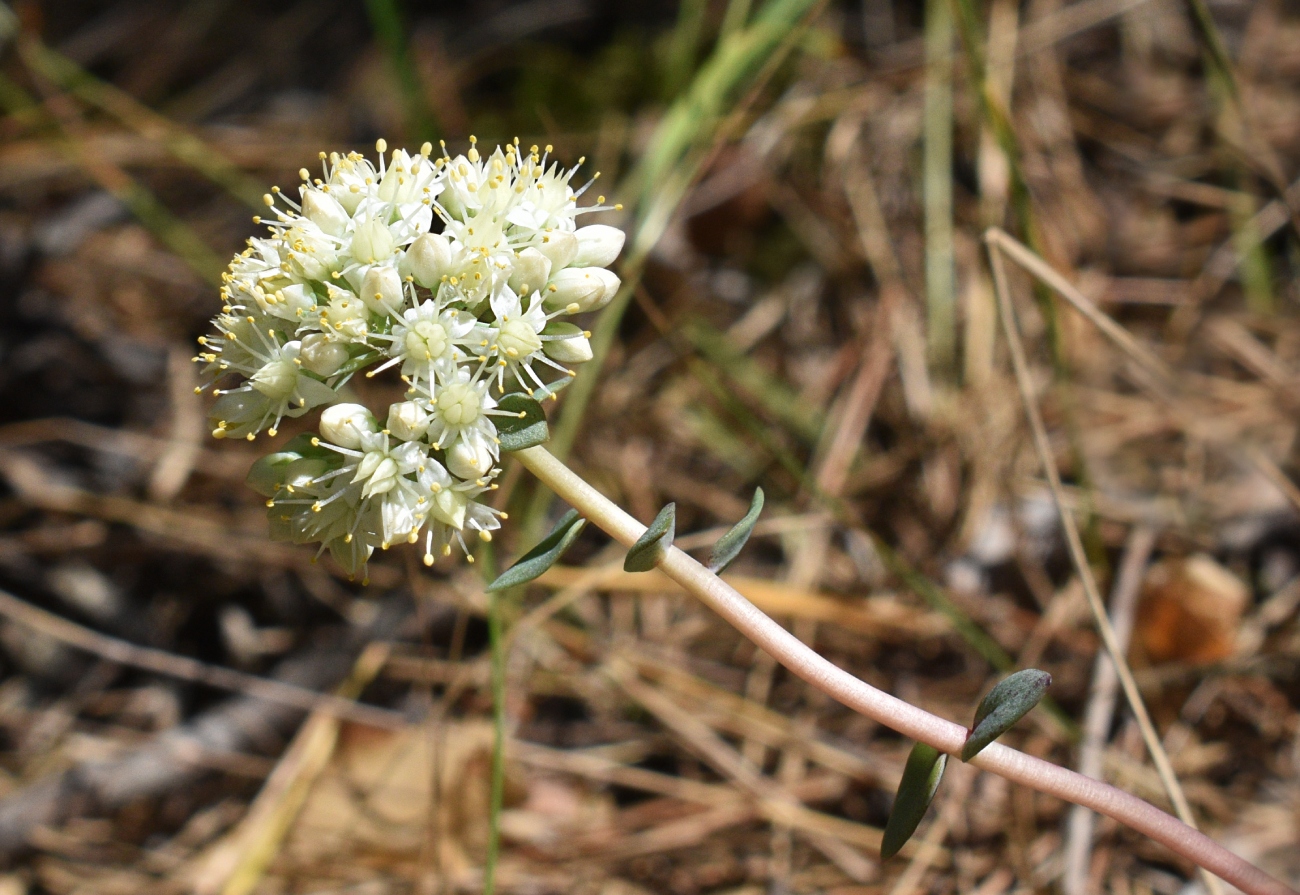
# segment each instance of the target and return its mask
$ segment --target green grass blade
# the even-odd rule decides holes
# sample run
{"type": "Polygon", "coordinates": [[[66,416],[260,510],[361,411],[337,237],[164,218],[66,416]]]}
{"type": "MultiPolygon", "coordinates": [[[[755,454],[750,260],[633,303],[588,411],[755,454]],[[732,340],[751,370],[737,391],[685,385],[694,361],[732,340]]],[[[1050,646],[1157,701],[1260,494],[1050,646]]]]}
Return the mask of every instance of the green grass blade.
{"type": "Polygon", "coordinates": [[[925,38],[926,62],[924,93],[923,188],[925,232],[925,280],[929,358],[934,370],[944,376],[951,376],[956,370],[956,333],[953,213],[953,65],[954,21],[950,0],[928,0],[926,7],[925,38]]]}
{"type": "Polygon", "coordinates": [[[388,59],[389,65],[401,94],[405,111],[407,132],[418,141],[437,141],[438,134],[435,120],[425,100],[418,71],[411,55],[396,0],[366,0],[367,10],[373,30],[388,59]]]}

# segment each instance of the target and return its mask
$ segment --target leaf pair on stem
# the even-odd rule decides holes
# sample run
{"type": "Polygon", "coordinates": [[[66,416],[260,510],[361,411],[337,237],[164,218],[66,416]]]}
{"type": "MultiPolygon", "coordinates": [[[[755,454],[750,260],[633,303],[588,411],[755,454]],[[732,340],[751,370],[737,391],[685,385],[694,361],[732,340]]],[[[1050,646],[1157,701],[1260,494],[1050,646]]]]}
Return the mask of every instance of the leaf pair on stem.
{"type": "MultiPolygon", "coordinates": [[[[948,756],[928,744],[918,742],[910,753],[884,833],[881,848],[882,860],[888,859],[898,852],[913,834],[933,799],[943,775],[948,756]]],[[[1043,697],[1051,682],[1051,675],[1036,669],[1026,669],[1009,676],[994,687],[978,706],[974,721],[960,754],[962,761],[969,761],[1032,709],[1043,697]]]]}

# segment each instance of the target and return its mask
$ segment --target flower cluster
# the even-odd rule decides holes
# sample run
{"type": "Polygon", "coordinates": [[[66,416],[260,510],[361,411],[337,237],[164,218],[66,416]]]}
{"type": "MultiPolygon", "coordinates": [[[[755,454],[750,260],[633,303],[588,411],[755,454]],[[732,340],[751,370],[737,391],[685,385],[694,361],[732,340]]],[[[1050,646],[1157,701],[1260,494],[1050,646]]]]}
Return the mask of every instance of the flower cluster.
{"type": "Polygon", "coordinates": [[[587,331],[562,318],[599,309],[613,298],[621,282],[608,268],[623,247],[623,232],[607,225],[576,226],[577,214],[605,209],[603,202],[579,209],[572,180],[577,168],[562,169],[535,146],[525,152],[516,142],[482,157],[472,139],[468,153],[431,159],[430,143],[414,155],[378,143],[378,165],[356,153],[321,155],[323,175],[315,179],[303,168],[298,202],[274,188],[265,198],[269,236],[251,239],[223,276],[223,312],[213,321],[218,334],[198,340],[209,386],[242,377],[234,386],[219,389],[210,414],[215,437],[253,438],[264,429],[273,437],[282,421],[323,406],[318,435],[301,437],[256,464],[249,482],[267,497],[273,536],[299,543],[320,542],[351,573],[363,567],[375,548],[424,539],[426,565],[458,544],[467,554],[466,532],[488,541],[504,515],[477,501],[500,470],[497,419],[516,416],[497,407],[508,390],[539,398],[554,394],[592,354],[587,331]],[[347,398],[347,381],[363,369],[368,377],[393,369],[407,386],[405,399],[379,415],[347,398]]]}

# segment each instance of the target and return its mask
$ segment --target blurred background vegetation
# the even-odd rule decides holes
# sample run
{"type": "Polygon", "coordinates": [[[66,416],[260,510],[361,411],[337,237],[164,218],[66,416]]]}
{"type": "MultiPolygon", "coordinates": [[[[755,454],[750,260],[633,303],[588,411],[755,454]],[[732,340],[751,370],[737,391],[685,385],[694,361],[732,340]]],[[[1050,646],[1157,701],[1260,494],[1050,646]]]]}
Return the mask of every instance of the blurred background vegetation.
{"type": "MultiPolygon", "coordinates": [[[[261,195],[327,151],[438,141],[550,145],[624,208],[603,218],[628,229],[621,298],[590,323],[598,356],[551,410],[552,448],[644,522],[676,500],[679,546],[706,548],[763,486],[769,509],[733,575],[738,588],[835,661],[889,691],[962,723],[997,675],[1032,664],[1054,674],[1053,702],[1007,740],[1167,805],[1133,722],[1095,662],[1099,645],[1011,379],[981,234],[1004,227],[1131,335],[1127,350],[1017,269],[1011,282],[1065,494],[1119,626],[1132,631],[1130,661],[1200,824],[1235,850],[1300,885],[1300,537],[1295,436],[1300,380],[1295,267],[1300,261],[1300,12],[1282,0],[700,0],[619,4],[582,0],[484,0],[478,3],[26,1],[0,15],[0,857],[0,893],[480,892],[489,867],[498,891],[635,893],[1179,892],[1199,884],[1188,866],[1112,825],[1068,820],[1066,806],[955,766],[912,847],[882,868],[878,840],[909,743],[811,692],[657,576],[624,576],[618,551],[588,530],[561,565],[505,604],[504,806],[492,808],[494,717],[482,572],[463,565],[424,570],[413,551],[383,553],[364,588],[307,551],[268,542],[261,500],[241,482],[259,446],[212,442],[189,357],[217,307],[220,270],[251,234],[261,195]],[[1177,394],[1152,381],[1141,351],[1173,368],[1177,394]]],[[[523,552],[564,510],[508,464],[497,496],[513,520],[495,546],[501,563],[523,552]]],[[[395,382],[356,383],[359,398],[384,400],[395,382]]]]}

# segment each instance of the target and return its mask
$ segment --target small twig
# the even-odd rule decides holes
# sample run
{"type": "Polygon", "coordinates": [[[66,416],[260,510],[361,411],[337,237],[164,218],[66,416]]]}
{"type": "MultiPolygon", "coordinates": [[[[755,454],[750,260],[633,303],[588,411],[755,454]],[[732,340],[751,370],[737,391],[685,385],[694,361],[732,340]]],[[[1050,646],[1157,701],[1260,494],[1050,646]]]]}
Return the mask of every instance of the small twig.
{"type": "MultiPolygon", "coordinates": [[[[989,239],[989,253],[999,310],[1022,403],[1029,422],[1034,444],[1051,492],[1066,539],[1067,547],[1104,644],[1116,668],[1125,697],[1135,717],[1152,761],[1179,818],[1192,829],[1196,828],[1194,817],[1145,705],[1114,630],[1107,615],[1073,515],[1067,507],[1047,431],[1037,406],[1024,349],[1011,299],[999,242],[989,239]]],[[[1207,887],[1211,895],[1220,895],[1219,882],[1203,870],[1207,887]]],[[[1103,319],[1117,327],[1108,317],[1103,319]]]]}
{"type": "Polygon", "coordinates": [[[358,724],[389,729],[403,729],[409,720],[399,712],[361,704],[353,700],[319,693],[305,688],[210,664],[154,648],[140,646],[96,632],[26,602],[0,589],[0,614],[14,622],[64,643],[113,662],[171,677],[234,692],[242,693],[306,711],[323,713],[358,724]]]}
{"type": "MultiPolygon", "coordinates": [[[[678,548],[667,549],[658,567],[799,677],[846,706],[910,738],[923,742],[950,754],[959,754],[968,732],[964,726],[942,719],[873,687],[825,659],[755,607],[738,592],[678,548]]],[[[1251,895],[1298,895],[1294,890],[1179,820],[1126,792],[994,742],[970,762],[975,766],[1036,790],[1093,809],[1144,834],[1179,855],[1216,874],[1251,895]]],[[[645,527],[540,446],[522,450],[513,454],[536,476],[586,518],[625,546],[632,546],[645,532],[645,527]]]]}
{"type": "MultiPolygon", "coordinates": [[[[1083,739],[1080,746],[1079,773],[1101,780],[1104,746],[1113,715],[1118,677],[1114,665],[1105,654],[1099,654],[1096,660],[1091,691],[1083,723],[1083,739]]],[[[1111,616],[1117,639],[1122,647],[1127,647],[1132,631],[1138,595],[1146,567],[1156,539],[1155,529],[1140,524],[1130,532],[1111,597],[1111,616]]],[[[1086,809],[1075,805],[1068,817],[1065,856],[1064,888],[1066,895],[1086,895],[1094,815],[1086,809]]]]}

